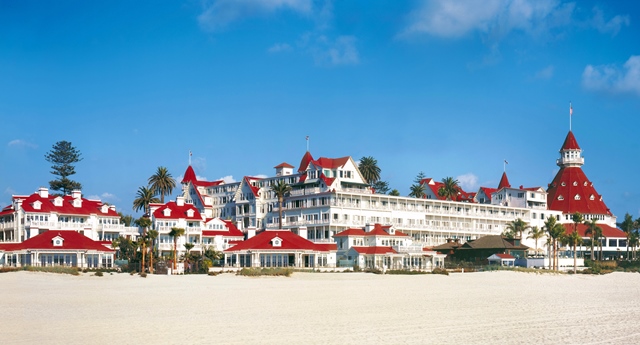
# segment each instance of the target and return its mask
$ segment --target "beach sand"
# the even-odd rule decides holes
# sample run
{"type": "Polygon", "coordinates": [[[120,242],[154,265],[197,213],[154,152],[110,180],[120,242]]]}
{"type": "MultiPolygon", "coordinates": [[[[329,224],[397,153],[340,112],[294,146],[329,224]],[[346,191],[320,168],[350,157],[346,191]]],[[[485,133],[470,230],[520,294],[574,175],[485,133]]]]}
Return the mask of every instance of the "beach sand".
{"type": "Polygon", "coordinates": [[[0,332],[3,344],[136,344],[140,343],[171,344],[419,344],[640,344],[640,273],[615,273],[602,276],[503,272],[402,276],[359,273],[295,273],[290,277],[242,277],[231,274],[145,277],[116,274],[97,277],[86,274],[79,276],[26,272],[0,273],[0,284],[2,288],[0,332]]]}

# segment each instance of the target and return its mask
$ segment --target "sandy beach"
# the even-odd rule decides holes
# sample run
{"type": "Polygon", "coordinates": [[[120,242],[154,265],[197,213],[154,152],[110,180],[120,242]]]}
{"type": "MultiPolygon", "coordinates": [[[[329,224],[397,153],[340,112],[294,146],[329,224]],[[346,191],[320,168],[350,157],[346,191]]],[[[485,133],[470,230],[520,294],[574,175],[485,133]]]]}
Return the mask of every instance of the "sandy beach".
{"type": "Polygon", "coordinates": [[[124,274],[108,274],[103,277],[58,275],[44,273],[19,272],[0,274],[2,293],[0,307],[4,316],[0,328],[4,344],[77,344],[81,343],[106,344],[158,343],[165,344],[256,344],[289,343],[332,344],[427,344],[438,343],[461,344],[623,344],[640,343],[640,274],[616,273],[602,276],[537,274],[510,272],[495,272],[442,275],[396,276],[359,273],[296,273],[291,277],[241,277],[230,274],[215,276],[150,276],[146,278],[124,274]]]}

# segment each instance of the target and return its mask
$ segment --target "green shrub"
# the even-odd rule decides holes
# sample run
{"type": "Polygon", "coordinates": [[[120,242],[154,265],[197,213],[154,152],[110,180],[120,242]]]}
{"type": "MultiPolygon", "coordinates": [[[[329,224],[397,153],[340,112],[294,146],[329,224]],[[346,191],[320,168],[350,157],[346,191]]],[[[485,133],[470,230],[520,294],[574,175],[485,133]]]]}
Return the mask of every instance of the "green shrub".
{"type": "Polygon", "coordinates": [[[94,276],[102,277],[103,276],[103,272],[101,271],[96,271],[94,274],[94,276]]]}
{"type": "Polygon", "coordinates": [[[449,275],[449,272],[445,269],[439,268],[437,267],[433,269],[431,273],[434,274],[449,275]]]}
{"type": "Polygon", "coordinates": [[[145,272],[141,272],[140,275],[140,277],[145,278],[147,277],[147,273],[145,272]]]}
{"type": "Polygon", "coordinates": [[[237,272],[236,275],[247,276],[283,276],[290,277],[294,270],[288,268],[243,268],[237,272]]]}
{"type": "Polygon", "coordinates": [[[354,265],[353,268],[353,272],[360,272],[362,271],[360,267],[358,266],[360,265],[354,265]]]}
{"type": "Polygon", "coordinates": [[[401,275],[416,275],[427,274],[429,273],[424,271],[408,270],[388,270],[384,273],[388,274],[401,275]]]}

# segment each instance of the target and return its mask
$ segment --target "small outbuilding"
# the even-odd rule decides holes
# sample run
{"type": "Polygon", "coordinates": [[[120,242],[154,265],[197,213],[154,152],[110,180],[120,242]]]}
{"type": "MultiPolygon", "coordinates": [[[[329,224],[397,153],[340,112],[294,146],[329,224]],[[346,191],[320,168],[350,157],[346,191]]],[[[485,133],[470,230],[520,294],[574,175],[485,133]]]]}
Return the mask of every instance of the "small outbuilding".
{"type": "Polygon", "coordinates": [[[509,254],[497,253],[488,257],[489,264],[496,264],[502,266],[510,267],[514,267],[516,258],[509,254]]]}

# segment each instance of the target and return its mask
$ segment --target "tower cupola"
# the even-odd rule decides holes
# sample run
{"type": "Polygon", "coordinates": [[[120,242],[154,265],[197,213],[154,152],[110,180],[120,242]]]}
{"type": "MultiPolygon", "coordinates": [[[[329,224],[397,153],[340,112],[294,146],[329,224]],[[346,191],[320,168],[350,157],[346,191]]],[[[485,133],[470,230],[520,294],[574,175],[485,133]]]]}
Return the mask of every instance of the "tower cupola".
{"type": "Polygon", "coordinates": [[[584,159],[581,155],[581,149],[578,144],[572,132],[573,131],[569,131],[561,149],[560,150],[560,157],[557,161],[557,165],[561,167],[581,167],[584,163],[584,159]]]}

